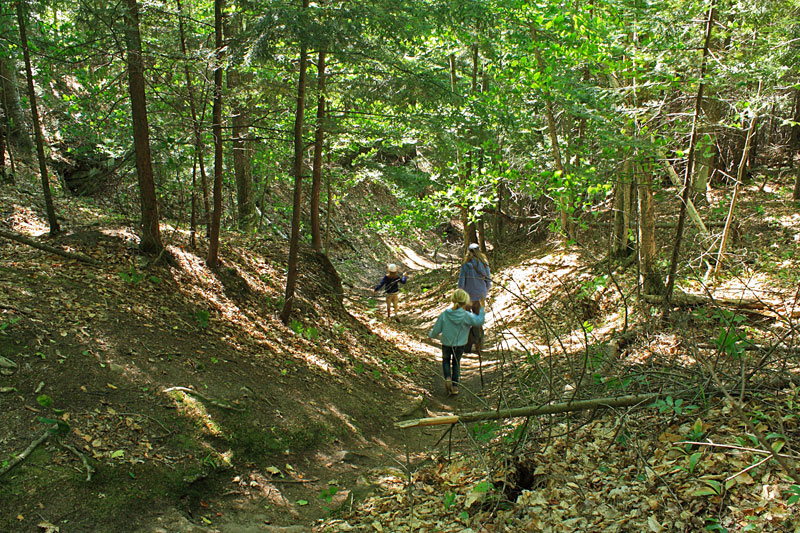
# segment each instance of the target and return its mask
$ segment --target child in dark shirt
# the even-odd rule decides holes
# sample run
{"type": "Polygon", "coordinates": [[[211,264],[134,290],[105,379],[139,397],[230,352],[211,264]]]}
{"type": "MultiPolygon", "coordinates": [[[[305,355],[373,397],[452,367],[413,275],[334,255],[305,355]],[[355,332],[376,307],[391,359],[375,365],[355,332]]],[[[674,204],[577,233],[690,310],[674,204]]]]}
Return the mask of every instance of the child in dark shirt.
{"type": "Polygon", "coordinates": [[[399,284],[405,284],[407,280],[406,273],[399,275],[397,265],[393,264],[389,264],[387,268],[387,273],[383,278],[378,286],[373,290],[377,292],[382,287],[386,294],[387,317],[391,319],[391,307],[394,306],[395,318],[397,321],[397,316],[399,304],[399,284]]]}

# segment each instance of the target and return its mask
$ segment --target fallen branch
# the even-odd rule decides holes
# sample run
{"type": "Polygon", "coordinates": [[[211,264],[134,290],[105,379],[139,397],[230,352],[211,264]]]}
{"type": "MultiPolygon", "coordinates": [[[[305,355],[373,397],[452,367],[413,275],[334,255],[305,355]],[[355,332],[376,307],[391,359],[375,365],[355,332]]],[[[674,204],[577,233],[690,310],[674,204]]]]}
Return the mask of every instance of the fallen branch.
{"type": "Polygon", "coordinates": [[[481,420],[492,420],[528,416],[537,416],[602,408],[611,408],[626,407],[652,401],[663,395],[656,393],[640,395],[626,396],[612,398],[602,398],[538,406],[531,406],[500,410],[466,413],[462,415],[454,415],[407,420],[396,422],[394,428],[403,429],[415,427],[474,422],[481,420]]]}
{"type": "Polygon", "coordinates": [[[28,457],[38,445],[45,441],[51,434],[49,430],[45,430],[22,452],[9,462],[4,468],[0,469],[0,478],[4,475],[18,464],[28,457]]]}
{"type": "Polygon", "coordinates": [[[195,390],[184,387],[172,387],[163,390],[165,393],[174,392],[183,392],[197,397],[217,407],[241,412],[245,410],[244,408],[237,407],[204,395],[195,390]]]}
{"type": "Polygon", "coordinates": [[[30,246],[37,249],[48,252],[70,259],[72,259],[94,265],[99,265],[98,261],[86,255],[74,253],[40,243],[36,241],[20,235],[10,232],[4,230],[0,230],[0,237],[1,237],[30,246]]]}
{"type": "Polygon", "coordinates": [[[89,464],[85,454],[82,453],[74,447],[68,444],[62,442],[61,445],[66,449],[74,454],[81,459],[85,469],[87,473],[86,481],[90,483],[92,476],[93,472],[95,471],[93,467],[89,464]]]}
{"type": "MultiPolygon", "coordinates": [[[[765,303],[754,298],[739,298],[711,297],[701,295],[679,292],[675,292],[668,303],[679,306],[692,306],[713,304],[744,309],[766,309],[765,303]]],[[[641,296],[646,302],[654,304],[662,304],[666,303],[666,297],[659,295],[655,295],[645,294],[641,296]]]]}

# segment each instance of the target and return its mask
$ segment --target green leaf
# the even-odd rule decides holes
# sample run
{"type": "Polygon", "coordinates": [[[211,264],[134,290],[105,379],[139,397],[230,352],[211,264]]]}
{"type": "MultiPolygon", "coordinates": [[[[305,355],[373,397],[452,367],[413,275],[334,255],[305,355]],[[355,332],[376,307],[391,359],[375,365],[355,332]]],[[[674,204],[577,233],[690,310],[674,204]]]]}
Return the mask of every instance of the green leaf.
{"type": "Polygon", "coordinates": [[[112,451],[111,458],[116,458],[125,456],[124,455],[124,450],[117,450],[113,452],[112,451]]]}
{"type": "Polygon", "coordinates": [[[43,407],[48,408],[52,407],[53,403],[53,402],[52,398],[47,395],[41,395],[37,397],[37,403],[43,407]]]}
{"type": "Polygon", "coordinates": [[[301,506],[305,506],[308,505],[309,502],[306,500],[301,499],[296,501],[297,505],[301,506]]]}

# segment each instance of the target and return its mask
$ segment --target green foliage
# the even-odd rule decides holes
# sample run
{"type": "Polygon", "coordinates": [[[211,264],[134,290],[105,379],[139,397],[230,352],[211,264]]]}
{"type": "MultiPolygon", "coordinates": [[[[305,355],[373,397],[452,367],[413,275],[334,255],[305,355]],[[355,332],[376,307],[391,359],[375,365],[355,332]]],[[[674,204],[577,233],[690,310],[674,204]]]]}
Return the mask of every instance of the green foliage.
{"type": "Polygon", "coordinates": [[[205,329],[209,327],[210,312],[205,309],[199,309],[194,311],[194,319],[197,324],[201,329],[205,329]]]}
{"type": "Polygon", "coordinates": [[[674,399],[670,396],[665,397],[667,398],[655,400],[653,404],[650,405],[651,408],[658,408],[659,412],[662,413],[670,412],[679,415],[688,414],[697,409],[697,406],[693,405],[684,405],[684,399],[674,399]]]}
{"type": "Polygon", "coordinates": [[[7,335],[6,329],[20,321],[22,317],[13,317],[0,323],[0,334],[7,335]]]}
{"type": "Polygon", "coordinates": [[[122,271],[118,272],[119,277],[124,281],[133,285],[138,285],[144,278],[145,280],[145,275],[136,271],[135,267],[131,266],[127,271],[122,271]]]}

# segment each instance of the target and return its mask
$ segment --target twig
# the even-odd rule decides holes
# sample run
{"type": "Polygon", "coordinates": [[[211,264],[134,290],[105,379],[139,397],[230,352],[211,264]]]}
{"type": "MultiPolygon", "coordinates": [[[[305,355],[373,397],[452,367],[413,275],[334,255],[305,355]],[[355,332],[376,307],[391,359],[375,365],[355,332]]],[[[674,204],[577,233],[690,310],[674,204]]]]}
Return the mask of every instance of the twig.
{"type": "Polygon", "coordinates": [[[117,415],[124,416],[139,416],[143,417],[148,418],[152,420],[158,424],[169,434],[174,432],[168,428],[160,421],[154,417],[145,414],[139,413],[135,413],[121,412],[117,415]]]}
{"type": "Polygon", "coordinates": [[[771,459],[769,455],[758,462],[731,476],[730,476],[724,480],[726,483],[731,480],[763,464],[771,459]]]}
{"type": "Polygon", "coordinates": [[[92,477],[92,473],[94,472],[94,468],[89,464],[87,459],[85,455],[71,445],[62,442],[61,445],[66,449],[70,451],[81,459],[86,470],[87,474],[86,482],[90,482],[92,477]]]}
{"type": "Polygon", "coordinates": [[[314,483],[319,481],[319,478],[305,480],[291,479],[273,479],[275,478],[269,480],[270,483],[296,483],[300,484],[309,483],[314,483]]]}
{"type": "Polygon", "coordinates": [[[222,408],[241,412],[246,410],[244,408],[236,407],[214,399],[204,395],[192,389],[184,387],[171,387],[163,390],[166,393],[176,391],[184,392],[184,393],[196,396],[203,400],[204,400],[213,405],[222,408]]]}
{"type": "Polygon", "coordinates": [[[8,463],[4,468],[0,469],[0,478],[14,467],[28,457],[38,445],[45,441],[50,435],[49,430],[44,430],[27,448],[8,463]]]}
{"type": "MultiPolygon", "coordinates": [[[[674,444],[686,444],[702,446],[713,447],[743,451],[764,455],[768,455],[772,456],[773,452],[761,449],[721,444],[710,442],[688,441],[679,441],[674,444]]],[[[800,460],[800,456],[785,454],[778,454],[780,456],[796,460],[800,460]]]]}

